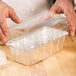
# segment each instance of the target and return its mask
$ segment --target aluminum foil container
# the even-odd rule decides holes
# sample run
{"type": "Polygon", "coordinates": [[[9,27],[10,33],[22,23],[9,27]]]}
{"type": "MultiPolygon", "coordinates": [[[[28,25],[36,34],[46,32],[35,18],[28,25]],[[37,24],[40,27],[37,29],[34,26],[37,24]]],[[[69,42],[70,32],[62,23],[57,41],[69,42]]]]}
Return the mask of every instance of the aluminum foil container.
{"type": "Polygon", "coordinates": [[[66,21],[64,17],[62,15],[62,17],[58,16],[55,16],[55,17],[51,19],[41,23],[37,25],[32,27],[27,29],[25,28],[24,28],[13,29],[9,30],[14,32],[11,32],[9,37],[8,38],[9,41],[5,44],[10,47],[10,50],[14,60],[25,65],[32,65],[38,63],[38,62],[43,60],[51,55],[53,55],[58,52],[62,50],[64,43],[64,41],[67,34],[68,36],[68,32],[67,32],[61,29],[64,28],[66,24],[65,25],[61,25],[61,27],[59,28],[57,28],[59,24],[62,24],[60,23],[64,24],[65,20],[66,21]],[[56,21],[57,18],[57,23],[56,21]],[[63,17],[63,19],[61,18],[63,17]],[[60,18],[60,22],[59,20],[60,18]],[[28,33],[27,31],[28,29],[28,33]]]}

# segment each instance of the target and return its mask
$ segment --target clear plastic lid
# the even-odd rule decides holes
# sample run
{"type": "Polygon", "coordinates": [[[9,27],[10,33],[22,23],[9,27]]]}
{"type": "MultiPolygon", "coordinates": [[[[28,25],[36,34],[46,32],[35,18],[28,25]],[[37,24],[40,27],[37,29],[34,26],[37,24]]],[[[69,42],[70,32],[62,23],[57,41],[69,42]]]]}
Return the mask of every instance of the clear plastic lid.
{"type": "Polygon", "coordinates": [[[18,38],[24,35],[25,33],[26,35],[44,26],[48,26],[59,29],[64,29],[68,26],[66,26],[67,21],[66,23],[66,18],[64,14],[60,14],[60,15],[57,14],[55,15],[51,18],[47,20],[46,20],[43,18],[46,12],[47,12],[49,11],[46,11],[42,12],[39,14],[31,18],[26,22],[20,23],[22,24],[16,25],[14,26],[9,28],[10,32],[10,35],[8,37],[8,42],[9,42],[14,39],[18,38]]]}
{"type": "Polygon", "coordinates": [[[67,32],[62,30],[63,28],[64,30],[67,26],[66,25],[67,21],[66,23],[66,18],[63,14],[59,15],[56,15],[52,17],[52,18],[48,20],[44,20],[43,17],[44,14],[43,13],[39,14],[39,15],[34,17],[28,21],[21,24],[16,27],[10,28],[10,34],[8,38],[8,43],[7,41],[6,45],[15,47],[16,48],[23,50],[32,50],[37,48],[40,47],[40,46],[45,44],[49,42],[50,41],[54,40],[68,34],[67,32]],[[23,46],[27,45],[26,46],[26,47],[23,46]]]}

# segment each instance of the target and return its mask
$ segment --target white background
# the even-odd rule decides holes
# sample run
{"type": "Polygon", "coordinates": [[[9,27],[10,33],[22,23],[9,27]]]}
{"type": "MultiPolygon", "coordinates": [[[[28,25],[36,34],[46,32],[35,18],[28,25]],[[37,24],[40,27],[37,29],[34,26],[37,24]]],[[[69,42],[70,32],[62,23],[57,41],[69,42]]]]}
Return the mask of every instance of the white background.
{"type": "MultiPolygon", "coordinates": [[[[26,20],[30,17],[38,13],[42,10],[42,11],[48,8],[48,0],[2,0],[9,5],[13,8],[14,8],[17,14],[21,19],[22,20],[26,20]]],[[[16,25],[10,20],[6,21],[8,22],[8,25],[16,25]]]]}

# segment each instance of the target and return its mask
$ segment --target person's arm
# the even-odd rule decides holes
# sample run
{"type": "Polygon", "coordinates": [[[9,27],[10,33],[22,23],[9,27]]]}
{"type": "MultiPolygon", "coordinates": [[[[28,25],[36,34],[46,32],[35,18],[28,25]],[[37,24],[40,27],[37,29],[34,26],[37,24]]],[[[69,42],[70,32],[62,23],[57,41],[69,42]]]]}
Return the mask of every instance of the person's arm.
{"type": "Polygon", "coordinates": [[[8,30],[8,26],[6,20],[6,18],[12,18],[10,19],[17,23],[21,22],[20,21],[20,20],[16,14],[13,8],[12,8],[3,2],[1,1],[3,0],[0,0],[0,40],[3,44],[4,43],[7,41],[8,30]]]}
{"type": "Polygon", "coordinates": [[[60,13],[64,13],[66,15],[68,22],[70,31],[70,35],[73,36],[74,36],[75,32],[76,24],[76,16],[72,2],[74,0],[56,0],[56,1],[51,8],[47,16],[45,17],[48,18],[52,16],[57,13],[59,14],[60,13]]]}

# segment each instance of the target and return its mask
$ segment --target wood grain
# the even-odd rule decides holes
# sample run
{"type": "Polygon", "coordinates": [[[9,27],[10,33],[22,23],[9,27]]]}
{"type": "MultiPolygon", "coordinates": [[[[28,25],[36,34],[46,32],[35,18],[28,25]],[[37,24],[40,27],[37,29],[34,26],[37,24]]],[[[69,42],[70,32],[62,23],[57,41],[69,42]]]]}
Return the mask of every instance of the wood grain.
{"type": "Polygon", "coordinates": [[[8,47],[4,46],[0,46],[0,50],[4,50],[6,53],[9,61],[8,65],[3,66],[5,67],[0,67],[0,76],[76,76],[76,43],[72,41],[68,36],[66,39],[66,40],[63,51],[60,52],[54,55],[49,57],[43,61],[36,64],[32,66],[25,66],[14,61],[13,60],[8,47]]]}

